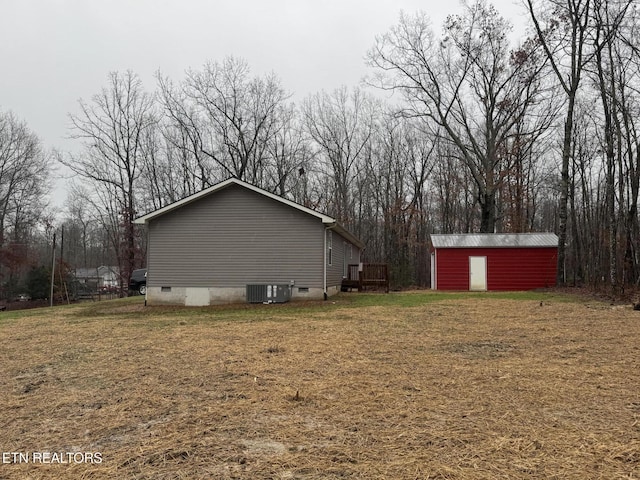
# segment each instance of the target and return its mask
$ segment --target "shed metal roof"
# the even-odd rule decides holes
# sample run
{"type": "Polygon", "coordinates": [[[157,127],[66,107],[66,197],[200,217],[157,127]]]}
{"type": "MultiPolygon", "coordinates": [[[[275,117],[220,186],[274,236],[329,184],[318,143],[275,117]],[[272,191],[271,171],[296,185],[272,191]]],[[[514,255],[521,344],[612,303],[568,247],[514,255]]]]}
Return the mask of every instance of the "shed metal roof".
{"type": "Polygon", "coordinates": [[[515,234],[432,234],[431,238],[434,248],[513,248],[528,247],[532,248],[539,247],[553,247],[558,246],[558,236],[552,233],[519,233],[515,234]]]}

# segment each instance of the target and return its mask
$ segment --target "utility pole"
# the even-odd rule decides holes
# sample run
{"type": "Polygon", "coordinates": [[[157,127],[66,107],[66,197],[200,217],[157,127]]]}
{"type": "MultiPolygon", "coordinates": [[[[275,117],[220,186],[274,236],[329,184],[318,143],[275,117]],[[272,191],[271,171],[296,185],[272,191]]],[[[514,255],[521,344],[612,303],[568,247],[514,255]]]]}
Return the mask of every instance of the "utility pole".
{"type": "Polygon", "coordinates": [[[53,306],[54,286],[55,274],[56,254],[55,256],[56,242],[56,234],[55,230],[53,234],[52,257],[52,269],[51,276],[50,299],[50,306],[53,306]]]}

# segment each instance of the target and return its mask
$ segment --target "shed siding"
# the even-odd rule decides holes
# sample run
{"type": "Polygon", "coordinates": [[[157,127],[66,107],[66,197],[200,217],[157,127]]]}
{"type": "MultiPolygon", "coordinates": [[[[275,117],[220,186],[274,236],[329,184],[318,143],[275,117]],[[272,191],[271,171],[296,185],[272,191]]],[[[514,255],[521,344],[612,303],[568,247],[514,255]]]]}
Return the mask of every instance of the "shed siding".
{"type": "Polygon", "coordinates": [[[204,198],[149,221],[148,268],[148,287],[243,287],[248,283],[288,283],[293,280],[298,287],[322,288],[324,227],[319,219],[240,186],[232,185],[204,198]]]}
{"type": "Polygon", "coordinates": [[[557,247],[548,248],[436,248],[437,290],[469,290],[469,256],[487,256],[487,290],[528,290],[553,286],[556,282],[557,247]]]}

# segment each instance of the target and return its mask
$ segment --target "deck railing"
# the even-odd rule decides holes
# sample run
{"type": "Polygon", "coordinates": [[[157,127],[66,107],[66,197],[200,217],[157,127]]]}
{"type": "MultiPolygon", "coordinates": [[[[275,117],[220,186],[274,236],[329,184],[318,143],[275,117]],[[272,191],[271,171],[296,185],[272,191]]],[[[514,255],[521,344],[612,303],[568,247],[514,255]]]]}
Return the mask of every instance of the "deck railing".
{"type": "Polygon", "coordinates": [[[357,288],[359,292],[364,290],[368,287],[384,288],[388,294],[389,288],[389,284],[388,265],[381,263],[366,263],[362,264],[348,264],[347,277],[343,280],[342,285],[344,289],[348,289],[357,288]]]}

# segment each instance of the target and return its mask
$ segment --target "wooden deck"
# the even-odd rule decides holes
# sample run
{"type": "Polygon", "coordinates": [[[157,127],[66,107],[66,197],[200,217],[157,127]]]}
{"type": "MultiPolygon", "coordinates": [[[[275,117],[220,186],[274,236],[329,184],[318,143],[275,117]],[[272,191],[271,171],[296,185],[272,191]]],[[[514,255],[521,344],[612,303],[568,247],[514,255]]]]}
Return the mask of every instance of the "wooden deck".
{"type": "Polygon", "coordinates": [[[348,264],[347,277],[342,280],[342,290],[345,291],[356,289],[360,292],[366,290],[367,287],[384,288],[385,292],[389,293],[389,285],[388,264],[365,263],[360,270],[360,265],[356,264],[348,264]]]}

